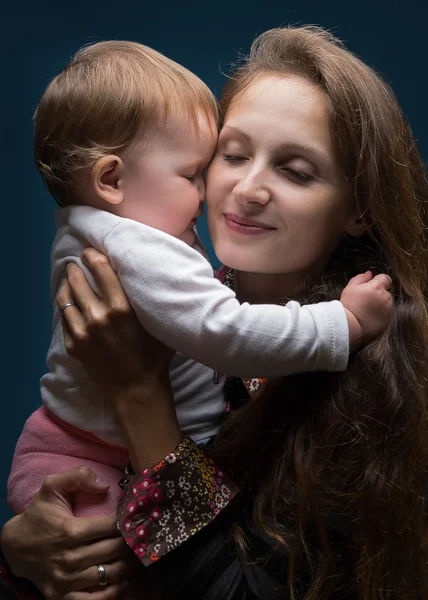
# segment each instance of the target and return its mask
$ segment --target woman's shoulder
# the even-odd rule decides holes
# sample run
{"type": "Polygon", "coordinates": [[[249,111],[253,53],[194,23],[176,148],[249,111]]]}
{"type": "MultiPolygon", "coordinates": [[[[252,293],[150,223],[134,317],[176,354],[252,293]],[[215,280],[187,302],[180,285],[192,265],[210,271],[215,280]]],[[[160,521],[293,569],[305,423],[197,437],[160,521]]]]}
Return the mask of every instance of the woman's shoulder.
{"type": "Polygon", "coordinates": [[[272,545],[268,539],[250,525],[251,504],[242,494],[238,494],[234,501],[206,527],[195,536],[187,541],[185,545],[171,552],[166,561],[159,561],[155,566],[159,573],[167,572],[175,591],[174,600],[186,600],[190,597],[195,598],[231,600],[277,600],[285,598],[287,572],[282,558],[272,551],[272,545]],[[245,550],[240,550],[240,539],[245,550]]]}

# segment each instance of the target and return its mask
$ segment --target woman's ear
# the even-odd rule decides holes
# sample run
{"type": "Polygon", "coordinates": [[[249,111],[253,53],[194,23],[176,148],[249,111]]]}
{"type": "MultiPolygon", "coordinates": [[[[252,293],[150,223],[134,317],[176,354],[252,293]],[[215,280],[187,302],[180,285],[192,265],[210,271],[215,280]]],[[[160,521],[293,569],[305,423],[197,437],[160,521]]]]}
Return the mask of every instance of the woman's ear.
{"type": "Polygon", "coordinates": [[[369,227],[367,221],[364,217],[365,217],[367,210],[357,216],[354,214],[351,219],[350,219],[346,228],[346,233],[352,236],[357,237],[361,235],[366,232],[369,227]]]}
{"type": "Polygon", "coordinates": [[[94,190],[98,197],[111,204],[118,204],[122,202],[123,198],[123,192],[120,185],[123,174],[123,169],[124,165],[122,159],[115,155],[107,155],[98,160],[92,168],[91,173],[91,179],[94,190]]]}

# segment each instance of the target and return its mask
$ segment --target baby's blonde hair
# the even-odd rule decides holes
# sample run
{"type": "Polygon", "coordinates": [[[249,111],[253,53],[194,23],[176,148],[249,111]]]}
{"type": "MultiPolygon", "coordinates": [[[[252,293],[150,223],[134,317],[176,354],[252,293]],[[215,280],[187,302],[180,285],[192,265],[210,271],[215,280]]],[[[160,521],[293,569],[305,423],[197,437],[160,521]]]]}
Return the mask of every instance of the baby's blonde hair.
{"type": "Polygon", "coordinates": [[[126,150],[138,139],[147,140],[157,127],[163,124],[171,112],[189,120],[189,124],[198,127],[198,117],[201,113],[206,116],[209,123],[217,122],[217,103],[209,88],[192,72],[154,50],[139,43],[124,41],[104,41],[82,48],[69,63],[48,85],[35,112],[34,149],[36,165],[53,197],[62,205],[75,202],[75,174],[82,169],[89,168],[105,155],[126,150]]]}

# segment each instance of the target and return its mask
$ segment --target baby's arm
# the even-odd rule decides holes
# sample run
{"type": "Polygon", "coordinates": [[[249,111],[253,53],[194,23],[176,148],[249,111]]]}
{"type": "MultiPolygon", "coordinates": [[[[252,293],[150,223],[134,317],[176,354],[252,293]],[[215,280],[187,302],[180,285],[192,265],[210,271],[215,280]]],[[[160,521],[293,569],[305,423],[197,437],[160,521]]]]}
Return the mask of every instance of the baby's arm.
{"type": "MultiPolygon", "coordinates": [[[[342,370],[346,368],[349,352],[349,338],[348,315],[339,300],[301,307],[297,302],[290,302],[285,306],[240,304],[233,292],[215,279],[209,263],[194,250],[175,238],[151,228],[132,221],[127,220],[112,229],[105,239],[103,248],[97,248],[106,252],[140,321],[151,334],[170,347],[218,371],[241,376],[278,376],[310,370],[342,370]]],[[[354,335],[361,335],[358,329],[354,335]]]]}
{"type": "Polygon", "coordinates": [[[216,279],[208,262],[194,250],[179,240],[151,228],[128,221],[111,231],[105,242],[105,250],[141,323],[155,337],[170,347],[220,372],[243,376],[278,376],[309,370],[342,370],[346,368],[349,352],[349,332],[345,310],[339,301],[302,307],[296,302],[290,302],[285,306],[240,304],[234,293],[216,279]]]}

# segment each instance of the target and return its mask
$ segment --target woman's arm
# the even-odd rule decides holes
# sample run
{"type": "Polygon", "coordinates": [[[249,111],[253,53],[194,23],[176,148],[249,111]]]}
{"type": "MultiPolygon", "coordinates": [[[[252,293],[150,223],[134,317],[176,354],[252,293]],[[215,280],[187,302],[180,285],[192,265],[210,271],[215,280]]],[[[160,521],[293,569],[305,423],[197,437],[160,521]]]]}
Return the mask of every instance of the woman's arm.
{"type": "Polygon", "coordinates": [[[102,387],[112,400],[122,428],[127,438],[128,447],[134,469],[140,470],[160,460],[178,444],[182,436],[177,421],[169,379],[168,366],[174,353],[149,335],[138,322],[118,279],[113,271],[107,258],[94,249],[87,249],[82,258],[92,273],[100,289],[100,296],[96,295],[88,283],[82,270],[71,262],[67,269],[68,280],[61,288],[57,301],[60,306],[73,301],[78,306],[70,306],[63,312],[64,341],[69,354],[81,361],[89,376],[102,387]]]}
{"type": "Polygon", "coordinates": [[[249,508],[241,498],[231,501],[237,493],[237,488],[224,472],[214,464],[210,457],[187,437],[182,438],[177,424],[167,369],[170,357],[161,344],[146,334],[133,316],[125,295],[107,259],[92,249],[87,249],[82,258],[92,273],[101,291],[99,297],[93,293],[80,269],[73,265],[68,268],[68,283],[61,289],[58,304],[75,301],[78,306],[67,308],[64,314],[65,340],[69,352],[82,362],[90,377],[97,381],[112,398],[129,443],[135,474],[128,477],[118,511],[118,527],[127,543],[141,562],[171,586],[171,597],[183,599],[196,598],[231,600],[273,599],[280,584],[264,567],[255,564],[253,552],[248,562],[238,553],[230,534],[233,526],[239,523],[249,537],[252,551],[262,544],[261,538],[253,534],[245,522],[249,508]]]}
{"type": "MultiPolygon", "coordinates": [[[[71,502],[72,493],[78,489],[100,493],[106,492],[106,487],[95,482],[94,476],[84,468],[73,473],[66,473],[48,478],[39,493],[24,513],[15,517],[4,526],[2,534],[2,548],[13,574],[17,577],[31,580],[47,599],[62,598],[69,600],[108,600],[120,597],[120,584],[127,574],[127,562],[121,558],[125,555],[132,556],[117,529],[116,515],[94,519],[78,519],[73,516],[71,502]],[[99,585],[98,564],[106,564],[109,586],[90,594],[83,590],[99,585]]],[[[108,363],[108,359],[127,356],[115,342],[114,356],[93,352],[93,357],[101,357],[91,374],[99,378],[115,399],[119,417],[126,426],[135,469],[156,461],[178,443],[181,438],[170,396],[167,366],[171,353],[159,345],[159,357],[154,342],[145,360],[144,379],[141,386],[143,367],[141,360],[141,346],[145,341],[143,329],[140,335],[135,335],[135,321],[126,299],[125,306],[119,304],[114,294],[108,307],[110,320],[119,327],[129,353],[120,372],[126,382],[126,398],[114,365],[108,363]],[[159,399],[156,414],[163,424],[164,438],[155,428],[146,426],[153,423],[154,403],[140,403],[148,394],[151,398],[155,392],[159,399]],[[133,398],[139,399],[139,411],[135,402],[133,398]]],[[[74,341],[79,348],[85,348],[86,333],[83,328],[83,320],[76,320],[80,313],[74,314],[74,341]]],[[[94,295],[92,303],[82,298],[82,305],[90,309],[96,325],[102,324],[104,316],[101,303],[96,304],[94,295]]],[[[3,582],[18,593],[21,583],[15,577],[7,582],[7,566],[4,565],[3,582]]],[[[69,316],[74,307],[68,307],[64,315],[69,316]]],[[[75,282],[71,265],[70,282],[75,282]]],[[[96,264],[103,271],[103,259],[96,264]]],[[[108,333],[108,327],[104,327],[103,334],[108,333]]],[[[106,285],[109,290],[110,283],[107,277],[106,285]]],[[[72,340],[68,336],[66,344],[72,340]]],[[[25,593],[28,586],[24,584],[25,593]]]]}

